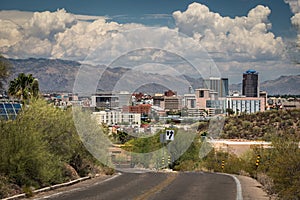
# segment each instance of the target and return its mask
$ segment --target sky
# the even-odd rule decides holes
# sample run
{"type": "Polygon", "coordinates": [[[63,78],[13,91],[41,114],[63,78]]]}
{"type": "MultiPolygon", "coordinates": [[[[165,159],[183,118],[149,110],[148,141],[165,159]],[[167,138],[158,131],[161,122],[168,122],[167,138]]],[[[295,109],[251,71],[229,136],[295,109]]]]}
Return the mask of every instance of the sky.
{"type": "MultiPolygon", "coordinates": [[[[199,59],[205,50],[208,61],[207,65],[214,65],[213,69],[218,71],[223,77],[228,77],[231,83],[237,83],[241,82],[242,73],[249,69],[254,69],[259,72],[261,81],[275,79],[282,75],[289,75],[300,74],[300,56],[299,52],[300,38],[300,0],[200,0],[196,1],[184,0],[98,0],[83,1],[79,0],[1,0],[0,9],[0,54],[10,58],[25,58],[34,57],[67,59],[96,64],[108,64],[119,56],[123,55],[133,50],[151,47],[174,53],[195,65],[205,65],[199,59]]],[[[135,59],[140,58],[143,51],[135,54],[135,59]]]]}

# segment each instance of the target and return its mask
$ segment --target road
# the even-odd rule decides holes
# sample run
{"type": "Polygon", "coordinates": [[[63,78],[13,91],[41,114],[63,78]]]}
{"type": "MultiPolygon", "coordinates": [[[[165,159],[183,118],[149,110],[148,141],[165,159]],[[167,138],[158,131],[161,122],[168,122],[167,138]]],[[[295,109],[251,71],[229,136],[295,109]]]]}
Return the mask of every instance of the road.
{"type": "Polygon", "coordinates": [[[166,200],[170,199],[177,200],[175,199],[185,200],[183,199],[191,200],[195,199],[200,200],[213,200],[217,199],[228,200],[235,200],[237,195],[236,184],[235,180],[230,176],[219,174],[195,172],[175,173],[162,173],[149,172],[145,173],[123,173],[120,175],[116,176],[109,180],[92,185],[88,187],[73,191],[65,192],[41,198],[39,199],[64,200],[89,200],[93,199],[98,200],[118,200],[122,199],[139,200],[143,200],[147,199],[152,200],[166,200]]]}

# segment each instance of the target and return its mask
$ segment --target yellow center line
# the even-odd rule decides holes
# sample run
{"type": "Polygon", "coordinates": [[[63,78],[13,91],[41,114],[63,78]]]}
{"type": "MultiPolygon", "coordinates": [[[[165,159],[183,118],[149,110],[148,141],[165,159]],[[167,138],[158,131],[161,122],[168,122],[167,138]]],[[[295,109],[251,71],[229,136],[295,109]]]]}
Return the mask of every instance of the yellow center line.
{"type": "Polygon", "coordinates": [[[176,173],[170,173],[166,179],[167,180],[165,180],[159,184],[152,188],[148,190],[144,193],[134,199],[135,200],[145,200],[152,196],[153,194],[158,192],[162,190],[166,187],[172,182],[175,180],[178,174],[176,173]]]}

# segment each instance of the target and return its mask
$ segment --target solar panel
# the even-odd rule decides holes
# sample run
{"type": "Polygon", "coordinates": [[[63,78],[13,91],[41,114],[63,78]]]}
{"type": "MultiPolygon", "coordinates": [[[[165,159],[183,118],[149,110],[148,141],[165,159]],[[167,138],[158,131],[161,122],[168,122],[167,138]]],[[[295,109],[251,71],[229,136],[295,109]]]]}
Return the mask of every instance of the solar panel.
{"type": "Polygon", "coordinates": [[[21,109],[21,104],[17,103],[0,103],[0,120],[2,119],[6,120],[11,119],[15,119],[18,113],[21,109]]]}

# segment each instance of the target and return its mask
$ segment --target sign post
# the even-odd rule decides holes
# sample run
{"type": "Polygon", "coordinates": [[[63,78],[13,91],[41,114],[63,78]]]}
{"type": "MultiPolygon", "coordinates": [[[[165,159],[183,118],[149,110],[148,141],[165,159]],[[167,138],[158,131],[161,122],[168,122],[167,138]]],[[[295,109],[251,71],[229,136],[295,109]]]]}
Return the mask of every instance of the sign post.
{"type": "MultiPolygon", "coordinates": [[[[167,143],[167,141],[173,141],[174,139],[175,131],[171,129],[167,129],[169,130],[166,130],[165,135],[164,133],[160,134],[160,142],[162,143],[163,147],[163,151],[162,154],[163,152],[162,162],[164,166],[166,160],[165,157],[164,151],[165,143],[167,143]]],[[[170,164],[171,159],[169,155],[168,158],[168,164],[170,164]]],[[[169,152],[170,154],[170,150],[169,148],[169,152]]],[[[170,144],[169,147],[170,149],[170,144]]]]}

